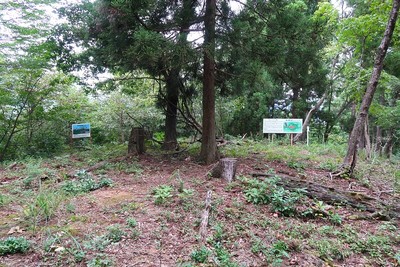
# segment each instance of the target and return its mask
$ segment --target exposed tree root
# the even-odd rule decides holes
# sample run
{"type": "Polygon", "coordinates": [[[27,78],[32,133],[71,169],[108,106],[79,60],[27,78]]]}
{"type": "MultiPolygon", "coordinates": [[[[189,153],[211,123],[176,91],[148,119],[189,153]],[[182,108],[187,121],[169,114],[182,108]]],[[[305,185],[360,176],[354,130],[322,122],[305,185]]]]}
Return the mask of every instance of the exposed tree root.
{"type": "Polygon", "coordinates": [[[353,173],[351,166],[347,166],[343,165],[339,167],[339,169],[334,172],[330,173],[330,176],[333,178],[348,178],[352,177],[353,173]]]}

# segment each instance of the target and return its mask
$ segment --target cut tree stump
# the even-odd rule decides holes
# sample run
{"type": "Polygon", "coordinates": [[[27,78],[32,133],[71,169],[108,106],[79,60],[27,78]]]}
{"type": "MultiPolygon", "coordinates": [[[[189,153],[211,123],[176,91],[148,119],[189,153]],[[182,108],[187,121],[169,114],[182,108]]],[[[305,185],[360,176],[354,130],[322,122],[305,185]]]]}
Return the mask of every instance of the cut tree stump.
{"type": "Polygon", "coordinates": [[[211,202],[212,192],[211,190],[207,192],[205,203],[205,207],[201,218],[201,222],[199,232],[200,237],[200,241],[203,245],[205,243],[207,234],[207,229],[209,217],[209,215],[211,208],[211,202]]]}
{"type": "Polygon", "coordinates": [[[143,154],[145,151],[144,140],[145,142],[145,133],[144,128],[140,127],[133,127],[131,131],[128,144],[128,154],[135,154],[135,153],[139,154],[143,154]]]}
{"type": "Polygon", "coordinates": [[[233,181],[235,177],[237,165],[237,159],[235,158],[222,158],[212,169],[210,172],[212,177],[218,178],[222,178],[228,182],[230,182],[229,183],[233,181]]]}
{"type": "Polygon", "coordinates": [[[322,185],[307,181],[298,179],[288,175],[280,174],[250,173],[254,177],[273,177],[277,176],[282,178],[277,184],[290,191],[295,191],[299,189],[303,189],[305,195],[311,198],[321,200],[329,204],[333,204],[346,205],[361,210],[376,214],[381,214],[380,218],[382,219],[389,218],[400,219],[400,206],[388,204],[378,199],[359,192],[339,190],[339,189],[322,185]]]}

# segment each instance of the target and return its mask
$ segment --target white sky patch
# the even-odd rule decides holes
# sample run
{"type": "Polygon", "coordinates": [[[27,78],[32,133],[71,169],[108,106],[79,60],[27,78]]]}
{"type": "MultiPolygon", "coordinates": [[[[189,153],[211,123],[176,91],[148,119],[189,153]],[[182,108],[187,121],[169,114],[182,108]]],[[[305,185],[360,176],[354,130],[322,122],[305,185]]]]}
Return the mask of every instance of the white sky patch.
{"type": "Polygon", "coordinates": [[[231,2],[230,0],[230,5],[233,11],[233,12],[237,14],[238,13],[244,8],[244,6],[243,4],[247,3],[246,2],[246,0],[243,0],[239,2],[234,0],[232,0],[231,2]]]}

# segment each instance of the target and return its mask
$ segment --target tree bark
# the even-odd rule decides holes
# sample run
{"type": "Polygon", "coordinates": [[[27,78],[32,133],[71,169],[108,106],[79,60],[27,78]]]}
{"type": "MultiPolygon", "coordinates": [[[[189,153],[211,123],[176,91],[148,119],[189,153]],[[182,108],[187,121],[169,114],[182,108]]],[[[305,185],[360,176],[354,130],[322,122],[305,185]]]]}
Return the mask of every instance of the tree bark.
{"type": "Polygon", "coordinates": [[[299,114],[298,107],[298,103],[300,92],[300,88],[294,87],[296,88],[292,88],[293,93],[292,98],[292,111],[291,109],[292,114],[292,118],[298,118],[298,112],[299,114]]]}
{"type": "MultiPolygon", "coordinates": [[[[376,126],[376,133],[375,142],[375,146],[374,150],[377,155],[382,156],[383,140],[383,130],[380,126],[376,126]]],[[[380,103],[383,107],[385,104],[385,94],[384,90],[382,90],[379,97],[379,105],[380,103]]]]}
{"type": "Polygon", "coordinates": [[[382,128],[378,126],[376,128],[376,138],[375,149],[374,147],[375,153],[377,153],[380,157],[382,154],[382,128]]]}
{"type": "Polygon", "coordinates": [[[177,107],[179,99],[179,70],[175,69],[170,71],[166,78],[166,85],[167,93],[166,98],[165,131],[164,142],[162,147],[166,150],[172,150],[177,149],[178,144],[177,139],[177,111],[178,111],[177,107]]]}
{"type": "Polygon", "coordinates": [[[394,134],[394,130],[392,129],[391,129],[387,131],[387,140],[383,148],[383,153],[385,157],[390,158],[391,154],[392,154],[394,134]]]}
{"type": "MultiPolygon", "coordinates": [[[[168,150],[178,150],[177,134],[178,108],[180,92],[182,87],[181,78],[182,63],[181,58],[174,55],[171,64],[173,65],[168,69],[164,70],[164,75],[166,79],[166,86],[167,90],[166,101],[165,134],[163,149],[168,150]]],[[[192,22],[191,20],[196,4],[193,0],[184,0],[182,3],[182,9],[179,16],[179,35],[177,39],[177,45],[184,46],[187,44],[187,36],[192,22]]]]}
{"type": "Polygon", "coordinates": [[[400,0],[394,0],[389,19],[381,44],[378,48],[371,77],[367,87],[367,89],[362,101],[359,114],[355,121],[354,126],[349,139],[348,149],[342,165],[342,169],[335,174],[337,176],[348,175],[352,176],[356,163],[357,149],[359,138],[364,128],[368,113],[368,111],[378,84],[379,79],[383,68],[383,62],[391,40],[397,19],[400,2],[400,0]]]}
{"type": "Polygon", "coordinates": [[[200,156],[201,160],[208,164],[215,162],[218,158],[218,154],[216,140],[215,99],[215,64],[214,60],[215,50],[215,27],[216,5],[216,0],[206,0],[206,9],[204,21],[205,25],[204,52],[203,90],[203,97],[202,101],[203,113],[202,123],[203,127],[202,138],[202,142],[200,156]]]}
{"type": "Polygon", "coordinates": [[[370,159],[372,155],[372,148],[370,136],[369,129],[369,123],[368,116],[367,116],[364,127],[364,131],[365,145],[365,151],[368,159],[370,159]]]}
{"type": "Polygon", "coordinates": [[[139,154],[143,154],[145,151],[144,143],[145,137],[144,129],[139,127],[134,127],[136,128],[132,128],[131,133],[129,138],[128,149],[128,154],[135,154],[135,153],[139,154]]]}
{"type": "Polygon", "coordinates": [[[219,162],[211,171],[211,176],[214,177],[218,178],[222,178],[229,183],[233,181],[235,177],[237,165],[237,159],[233,158],[221,158],[219,162]]]}

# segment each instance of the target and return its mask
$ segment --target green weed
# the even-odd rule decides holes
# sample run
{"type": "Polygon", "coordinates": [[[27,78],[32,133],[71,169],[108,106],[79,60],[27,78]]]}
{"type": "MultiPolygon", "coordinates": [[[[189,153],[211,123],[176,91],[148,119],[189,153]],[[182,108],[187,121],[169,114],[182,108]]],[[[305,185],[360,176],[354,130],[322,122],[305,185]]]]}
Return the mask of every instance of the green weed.
{"type": "Polygon", "coordinates": [[[192,252],[190,255],[191,258],[194,262],[199,263],[205,263],[207,260],[210,254],[210,251],[204,246],[202,246],[202,247],[196,250],[192,251],[192,252]]]}
{"type": "Polygon", "coordinates": [[[126,222],[129,227],[134,228],[135,228],[138,224],[136,220],[137,219],[131,218],[127,218],[126,222]]]}
{"type": "Polygon", "coordinates": [[[106,248],[107,246],[111,244],[111,240],[107,239],[106,235],[102,235],[100,236],[95,236],[90,238],[89,241],[85,241],[84,244],[84,248],[88,250],[93,250],[103,252],[106,248]]]}
{"type": "Polygon", "coordinates": [[[113,261],[106,256],[107,255],[101,254],[97,254],[94,258],[86,262],[87,266],[88,267],[108,267],[113,265],[113,261]]]}
{"type": "Polygon", "coordinates": [[[152,192],[154,199],[154,203],[157,205],[165,204],[167,202],[173,197],[172,190],[173,192],[173,188],[171,186],[167,185],[161,185],[157,187],[152,191],[152,192]]]}
{"type": "Polygon", "coordinates": [[[64,200],[64,196],[58,192],[51,192],[48,190],[42,191],[34,198],[33,203],[28,204],[25,208],[24,211],[25,218],[33,228],[34,232],[37,226],[41,221],[45,220],[46,222],[55,215],[61,202],[64,200]]]}
{"type": "Polygon", "coordinates": [[[290,257],[288,251],[288,246],[285,242],[281,241],[278,241],[274,243],[271,248],[267,250],[266,255],[267,262],[271,263],[272,266],[276,266],[281,264],[283,261],[283,257],[289,258],[290,257]]]}
{"type": "Polygon", "coordinates": [[[126,234],[121,228],[121,225],[117,224],[107,227],[107,231],[108,231],[105,236],[105,238],[109,240],[113,243],[116,243],[122,240],[123,237],[127,235],[126,234]]]}
{"type": "Polygon", "coordinates": [[[98,182],[89,174],[84,171],[81,171],[77,173],[78,180],[72,180],[64,182],[61,187],[63,191],[69,194],[76,195],[76,194],[85,193],[96,190],[103,187],[109,187],[113,185],[113,181],[111,179],[102,177],[98,182]]]}
{"type": "Polygon", "coordinates": [[[343,243],[339,240],[324,239],[322,240],[312,241],[311,244],[317,251],[321,259],[330,260],[328,261],[339,260],[339,261],[343,260],[351,255],[351,250],[350,252],[343,243]]]}
{"type": "Polygon", "coordinates": [[[9,197],[7,195],[0,193],[0,207],[3,206],[4,206],[10,202],[11,201],[9,197]]]}
{"type": "Polygon", "coordinates": [[[30,247],[30,242],[23,237],[8,237],[8,238],[1,240],[0,241],[0,255],[2,256],[12,254],[21,253],[25,253],[30,247]]]}
{"type": "Polygon", "coordinates": [[[278,212],[285,216],[294,216],[297,212],[296,205],[303,197],[302,191],[300,190],[293,192],[287,190],[282,187],[277,185],[280,178],[276,177],[271,179],[262,181],[255,179],[248,180],[244,180],[246,187],[244,194],[247,201],[256,204],[271,204],[272,211],[278,212]]]}
{"type": "Polygon", "coordinates": [[[306,164],[302,162],[296,161],[290,161],[286,163],[289,168],[296,169],[297,171],[301,171],[305,169],[306,168],[306,164]]]}
{"type": "Polygon", "coordinates": [[[341,225],[342,223],[342,218],[339,214],[332,212],[330,212],[329,215],[329,221],[334,225],[341,225]]]}
{"type": "Polygon", "coordinates": [[[379,236],[371,235],[364,238],[366,239],[361,239],[359,238],[355,243],[351,244],[350,245],[352,249],[354,252],[367,254],[374,258],[381,259],[383,259],[388,256],[392,254],[392,243],[389,236],[379,236]]]}
{"type": "Polygon", "coordinates": [[[293,216],[298,213],[297,212],[296,204],[302,199],[303,195],[300,191],[292,192],[287,190],[282,187],[274,187],[271,193],[271,207],[273,211],[278,212],[281,214],[285,216],[293,216]]]}
{"type": "Polygon", "coordinates": [[[60,250],[57,252],[64,255],[67,253],[73,257],[73,262],[81,262],[85,259],[86,254],[81,245],[75,237],[67,231],[62,231],[54,234],[50,232],[44,242],[44,251],[48,252],[60,250]]]}

